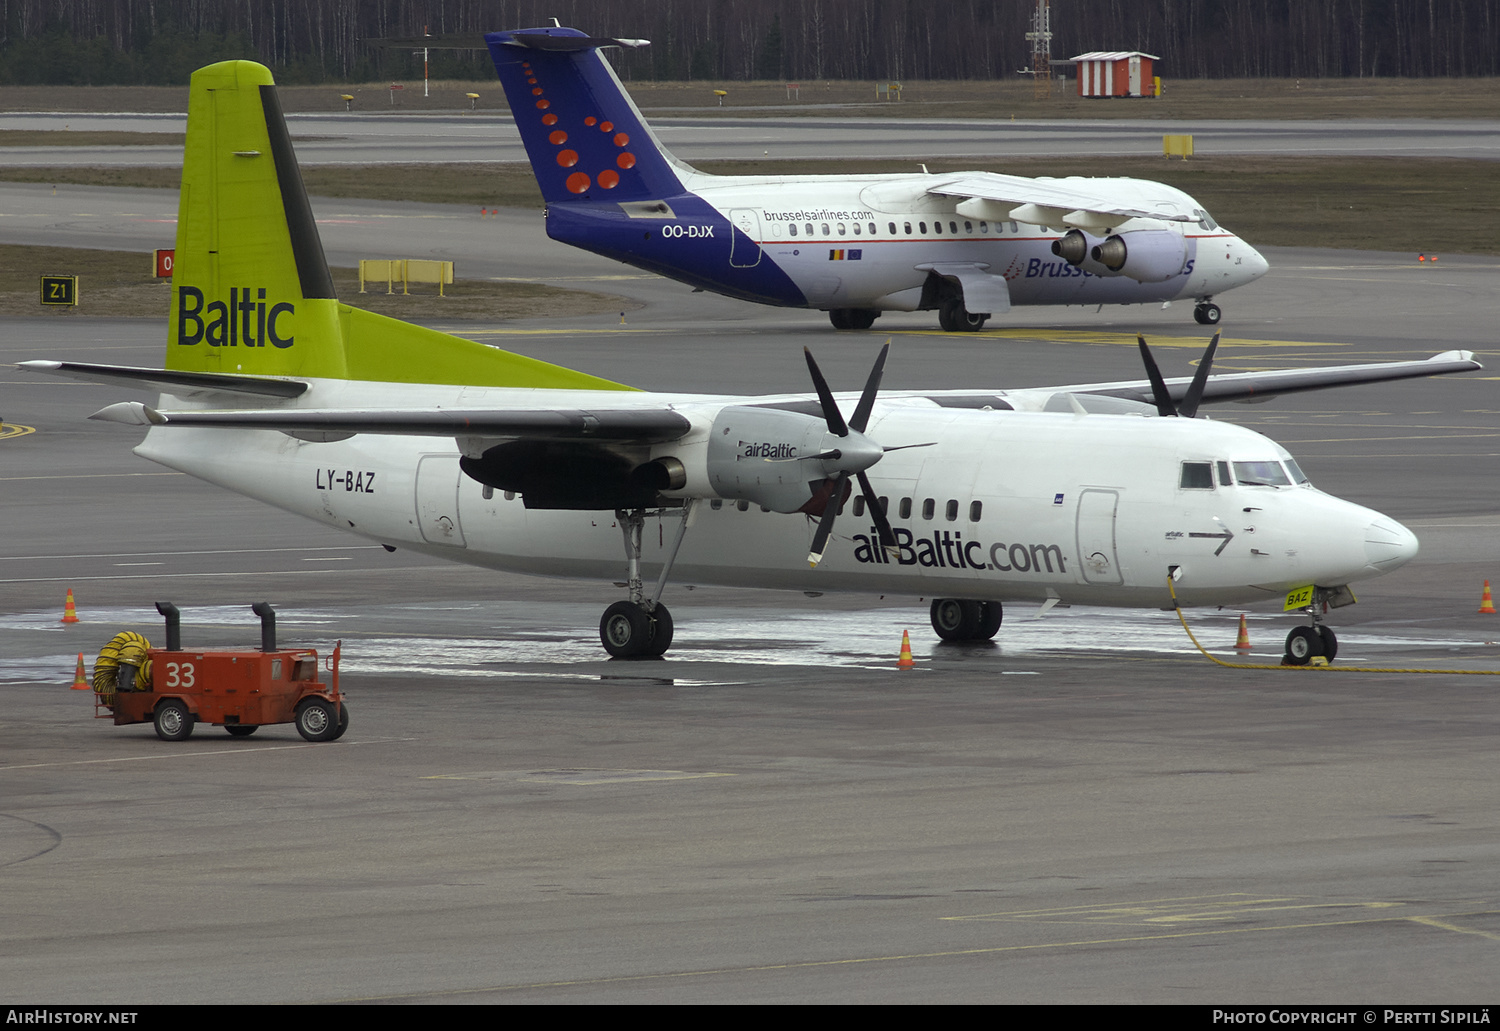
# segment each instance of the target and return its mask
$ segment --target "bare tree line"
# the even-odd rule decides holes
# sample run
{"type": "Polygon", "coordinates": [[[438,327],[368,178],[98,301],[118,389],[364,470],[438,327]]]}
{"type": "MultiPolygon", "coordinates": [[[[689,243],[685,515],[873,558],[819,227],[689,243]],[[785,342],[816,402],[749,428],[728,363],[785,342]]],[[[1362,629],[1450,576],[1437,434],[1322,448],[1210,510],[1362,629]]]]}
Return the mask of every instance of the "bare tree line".
{"type": "MultiPolygon", "coordinates": [[[[252,57],[274,66],[284,81],[364,80],[411,75],[417,66],[411,47],[391,43],[429,32],[445,44],[479,44],[483,31],[550,24],[552,17],[596,35],[651,38],[653,46],[643,52],[609,52],[623,76],[636,79],[993,79],[1013,76],[1029,62],[1028,26],[1033,0],[606,0],[0,0],[0,82],[180,82],[197,63],[228,57],[252,57]]],[[[1162,57],[1162,73],[1175,78],[1227,77],[1468,76],[1500,74],[1500,3],[1495,0],[1053,0],[1054,59],[1096,49],[1143,50],[1162,57]]],[[[433,53],[434,75],[485,79],[490,72],[483,52],[444,49],[433,53]]]]}

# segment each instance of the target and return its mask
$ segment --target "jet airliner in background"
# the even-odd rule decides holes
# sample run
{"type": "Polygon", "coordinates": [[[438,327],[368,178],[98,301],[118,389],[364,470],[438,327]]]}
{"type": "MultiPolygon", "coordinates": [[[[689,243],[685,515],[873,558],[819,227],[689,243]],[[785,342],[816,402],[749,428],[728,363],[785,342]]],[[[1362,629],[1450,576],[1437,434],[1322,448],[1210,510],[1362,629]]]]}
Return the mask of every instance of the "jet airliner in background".
{"type": "Polygon", "coordinates": [[[1214,297],[1264,276],[1268,263],[1255,249],[1222,227],[1191,196],[1166,184],[1130,178],[1030,178],[979,171],[942,174],[719,176],[696,171],[663,148],[599,51],[603,46],[645,46],[645,40],[593,38],[572,28],[551,27],[492,33],[485,37],[547,207],[547,232],[551,238],[664,275],[702,289],[758,303],[825,310],[836,329],[866,329],[885,311],[936,310],[945,331],[978,331],[988,318],[1022,305],[1115,305],[1193,300],[1196,321],[1211,326],[1222,318],[1214,297]]]}
{"type": "Polygon", "coordinates": [[[1312,619],[1288,635],[1288,657],[1301,662],[1337,651],[1322,609],[1352,600],[1346,585],[1399,567],[1417,552],[1415,536],[1389,517],[1314,489],[1285,448],[1245,427],[1193,419],[1200,404],[1479,369],[1467,351],[1416,361],[1209,376],[1213,344],[1192,380],[1162,378],[1142,340],[1146,380],[1030,389],[880,390],[884,351],[859,395],[834,395],[807,354],[814,393],[755,397],[645,392],[338,303],[269,70],[251,62],[222,62],[192,75],[165,365],[161,370],[48,360],[21,363],[25,370],[161,391],[157,403],[119,402],[94,417],[148,428],[137,455],[380,544],[502,570],[612,582],[624,571],[629,597],[608,606],[599,624],[602,643],[613,656],[661,655],[672,642],[673,620],[661,597],[668,580],[817,592],[858,591],[932,598],[931,622],[944,639],[987,639],[999,630],[1003,603],[1170,606],[1169,575],[1183,604],[1235,604],[1295,597],[1312,619]]]}

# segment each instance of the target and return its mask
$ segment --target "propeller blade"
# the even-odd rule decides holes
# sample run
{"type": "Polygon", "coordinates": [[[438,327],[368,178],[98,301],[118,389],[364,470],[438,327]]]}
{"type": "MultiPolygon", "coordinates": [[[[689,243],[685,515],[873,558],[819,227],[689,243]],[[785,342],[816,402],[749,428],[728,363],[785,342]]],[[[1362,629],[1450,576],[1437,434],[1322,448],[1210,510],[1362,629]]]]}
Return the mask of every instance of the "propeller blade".
{"type": "Polygon", "coordinates": [[[889,453],[906,449],[934,446],[939,442],[926,442],[921,443],[884,447],[882,452],[889,453]]]}
{"type": "Polygon", "coordinates": [[[849,423],[852,428],[862,433],[865,431],[882,378],[884,365],[891,345],[889,339],[883,347],[876,360],[854,413],[849,423]]]}
{"type": "Polygon", "coordinates": [[[881,545],[893,560],[897,557],[898,551],[893,530],[875,492],[866,474],[862,470],[858,475],[861,490],[871,517],[877,529],[881,545]]]}
{"type": "Polygon", "coordinates": [[[843,492],[850,475],[845,472],[840,474],[831,494],[825,504],[810,550],[808,560],[811,567],[816,567],[821,560],[828,541],[837,512],[842,502],[843,492]]]}
{"type": "Polygon", "coordinates": [[[809,349],[805,347],[804,351],[809,370],[815,386],[829,431],[840,437],[848,436],[849,428],[842,415],[822,374],[809,349]]]}
{"type": "Polygon", "coordinates": [[[1178,412],[1172,400],[1159,369],[1148,347],[1143,335],[1138,334],[1138,344],[1147,375],[1151,385],[1154,402],[1160,417],[1176,416],[1178,412]]]}
{"type": "Polygon", "coordinates": [[[1184,398],[1179,413],[1186,418],[1194,418],[1202,398],[1213,360],[1221,335],[1216,331],[1201,360],[1184,398]]]}

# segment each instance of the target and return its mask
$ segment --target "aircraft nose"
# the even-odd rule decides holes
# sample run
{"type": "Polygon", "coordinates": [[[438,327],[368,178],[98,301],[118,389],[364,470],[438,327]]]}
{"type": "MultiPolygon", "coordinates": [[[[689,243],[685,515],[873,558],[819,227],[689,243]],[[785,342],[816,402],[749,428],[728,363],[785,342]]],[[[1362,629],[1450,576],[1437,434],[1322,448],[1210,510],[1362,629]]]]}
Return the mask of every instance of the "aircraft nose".
{"type": "Polygon", "coordinates": [[[1269,263],[1258,251],[1249,245],[1242,242],[1241,245],[1246,252],[1243,259],[1242,266],[1245,270],[1246,282],[1261,278],[1269,271],[1269,263]]]}
{"type": "Polygon", "coordinates": [[[1367,561],[1370,567],[1381,572],[1388,572],[1400,567],[1415,557],[1419,549],[1418,539],[1409,529],[1393,520],[1382,517],[1369,523],[1364,530],[1364,544],[1367,561]]]}

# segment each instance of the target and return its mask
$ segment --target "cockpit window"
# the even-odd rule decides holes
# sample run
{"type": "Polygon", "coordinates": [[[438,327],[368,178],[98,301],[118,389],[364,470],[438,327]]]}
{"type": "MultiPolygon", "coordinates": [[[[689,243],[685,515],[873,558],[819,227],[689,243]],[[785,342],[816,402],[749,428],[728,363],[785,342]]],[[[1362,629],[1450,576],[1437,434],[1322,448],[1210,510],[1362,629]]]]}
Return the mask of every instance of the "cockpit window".
{"type": "Polygon", "coordinates": [[[1291,482],[1279,462],[1273,461],[1255,461],[1251,462],[1233,462],[1233,469],[1235,477],[1239,484],[1247,486],[1290,486],[1291,482]]]}
{"type": "Polygon", "coordinates": [[[1194,209],[1194,213],[1203,227],[1211,231],[1217,230],[1218,226],[1209,214],[1204,209],[1194,209]]]}
{"type": "Polygon", "coordinates": [[[1309,479],[1306,475],[1300,468],[1295,459],[1288,457],[1284,461],[1287,470],[1291,475],[1293,482],[1297,484],[1303,484],[1310,483],[1309,479]]]}
{"type": "Polygon", "coordinates": [[[1204,462],[1184,461],[1181,467],[1180,487],[1186,489],[1205,489],[1212,490],[1214,486],[1211,462],[1204,462]]]}

